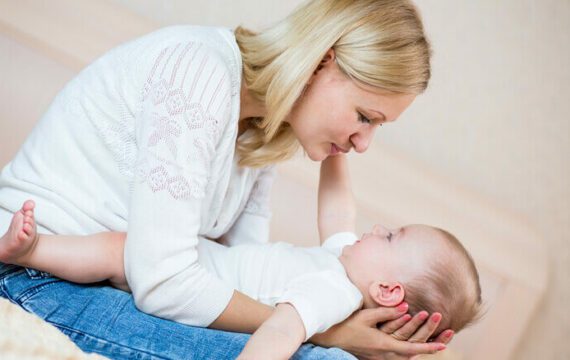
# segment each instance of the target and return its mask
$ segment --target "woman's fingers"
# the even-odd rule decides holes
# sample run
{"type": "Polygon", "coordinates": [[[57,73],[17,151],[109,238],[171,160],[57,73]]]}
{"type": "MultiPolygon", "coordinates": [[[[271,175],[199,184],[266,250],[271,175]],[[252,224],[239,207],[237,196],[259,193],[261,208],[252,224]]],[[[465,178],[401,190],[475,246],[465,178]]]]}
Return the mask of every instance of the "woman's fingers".
{"type": "Polygon", "coordinates": [[[403,315],[408,311],[408,303],[403,303],[396,307],[381,307],[370,309],[365,309],[358,312],[357,316],[361,318],[368,326],[375,327],[377,323],[382,323],[397,319],[403,315]]]}
{"type": "Polygon", "coordinates": [[[434,330],[430,327],[415,334],[422,326],[428,316],[427,312],[424,311],[411,318],[407,312],[409,306],[405,303],[397,307],[382,307],[357,311],[343,322],[334,326],[323,334],[313,336],[311,340],[316,344],[329,346],[336,346],[348,351],[360,358],[370,360],[382,359],[386,360],[387,355],[393,353],[394,359],[408,359],[413,355],[430,354],[446,349],[445,342],[435,342],[444,337],[433,342],[423,343],[417,343],[406,341],[412,336],[425,337],[427,333],[432,334],[434,330]],[[402,340],[394,339],[393,334],[400,336],[402,340]],[[379,332],[377,326],[378,322],[382,324],[379,332]]]}
{"type": "Polygon", "coordinates": [[[454,331],[450,329],[447,329],[441,333],[435,338],[434,342],[440,342],[438,343],[448,344],[452,339],[454,335],[454,331]]]}
{"type": "Polygon", "coordinates": [[[399,329],[403,326],[410,320],[411,320],[412,316],[408,314],[406,314],[394,320],[386,322],[379,327],[379,330],[383,331],[384,333],[391,334],[398,330],[399,329]]]}
{"type": "Polygon", "coordinates": [[[387,348],[396,353],[400,355],[409,356],[424,354],[432,354],[442,350],[446,350],[446,345],[441,343],[432,342],[426,343],[412,343],[407,341],[403,341],[397,340],[392,337],[387,337],[386,342],[382,348],[387,348]]]}
{"type": "Polygon", "coordinates": [[[437,328],[442,318],[441,314],[436,312],[431,315],[428,320],[424,322],[422,326],[416,331],[411,336],[408,340],[411,342],[425,342],[432,336],[434,332],[437,328]]]}
{"type": "Polygon", "coordinates": [[[425,311],[421,311],[413,316],[411,320],[409,321],[396,331],[391,334],[395,339],[400,340],[406,341],[423,325],[425,321],[430,315],[425,311]]]}

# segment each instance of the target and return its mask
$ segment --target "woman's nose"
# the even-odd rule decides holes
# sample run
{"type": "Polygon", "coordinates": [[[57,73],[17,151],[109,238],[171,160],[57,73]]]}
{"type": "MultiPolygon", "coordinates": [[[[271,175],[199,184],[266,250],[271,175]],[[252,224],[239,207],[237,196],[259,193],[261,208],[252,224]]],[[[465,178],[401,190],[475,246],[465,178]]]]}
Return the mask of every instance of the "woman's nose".
{"type": "Polygon", "coordinates": [[[374,128],[370,127],[367,129],[361,130],[357,132],[350,137],[350,141],[352,144],[356,152],[361,153],[365,152],[368,148],[374,134],[374,128]]]}

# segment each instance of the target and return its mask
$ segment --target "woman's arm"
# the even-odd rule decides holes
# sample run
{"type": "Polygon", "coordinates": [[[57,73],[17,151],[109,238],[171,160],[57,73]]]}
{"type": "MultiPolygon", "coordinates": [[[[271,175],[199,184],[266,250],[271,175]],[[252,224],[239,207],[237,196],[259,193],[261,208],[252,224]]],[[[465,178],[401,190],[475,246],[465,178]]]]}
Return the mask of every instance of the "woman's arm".
{"type": "Polygon", "coordinates": [[[203,267],[199,261],[197,247],[204,217],[210,216],[206,195],[208,188],[220,174],[211,170],[218,158],[233,150],[233,145],[226,140],[233,127],[232,96],[233,70],[221,56],[219,51],[203,43],[179,43],[180,39],[166,39],[159,44],[152,45],[146,44],[140,54],[140,62],[135,64],[132,73],[144,76],[146,80],[136,124],[136,139],[138,151],[130,197],[127,239],[125,247],[125,272],[137,306],[143,311],[159,317],[191,325],[205,327],[210,326],[236,331],[253,332],[270,313],[270,309],[237,292],[203,267]]]}
{"type": "Polygon", "coordinates": [[[238,291],[234,291],[233,295],[228,305],[221,315],[208,327],[216,329],[235,332],[248,333],[254,333],[272,314],[274,310],[273,306],[266,305],[259,302],[238,291]]]}

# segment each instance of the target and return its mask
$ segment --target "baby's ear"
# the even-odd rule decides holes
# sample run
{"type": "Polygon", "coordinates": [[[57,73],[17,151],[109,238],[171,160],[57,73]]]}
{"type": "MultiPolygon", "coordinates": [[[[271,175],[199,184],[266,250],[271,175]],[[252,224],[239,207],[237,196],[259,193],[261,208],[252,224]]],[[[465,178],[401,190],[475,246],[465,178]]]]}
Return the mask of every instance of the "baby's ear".
{"type": "Polygon", "coordinates": [[[376,303],[381,306],[387,306],[391,307],[399,304],[403,301],[405,294],[404,287],[398,282],[393,282],[375,281],[370,285],[369,290],[369,294],[376,303]]]}

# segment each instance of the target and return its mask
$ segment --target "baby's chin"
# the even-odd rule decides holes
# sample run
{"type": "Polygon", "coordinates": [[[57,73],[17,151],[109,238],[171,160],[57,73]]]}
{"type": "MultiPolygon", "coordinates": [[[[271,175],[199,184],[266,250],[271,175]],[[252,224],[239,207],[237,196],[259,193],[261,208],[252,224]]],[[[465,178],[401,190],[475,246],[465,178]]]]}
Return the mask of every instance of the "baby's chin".
{"type": "Polygon", "coordinates": [[[348,245],[344,246],[341,252],[341,256],[344,257],[345,257],[349,254],[351,250],[354,245],[355,244],[350,244],[352,245],[348,245]]]}

